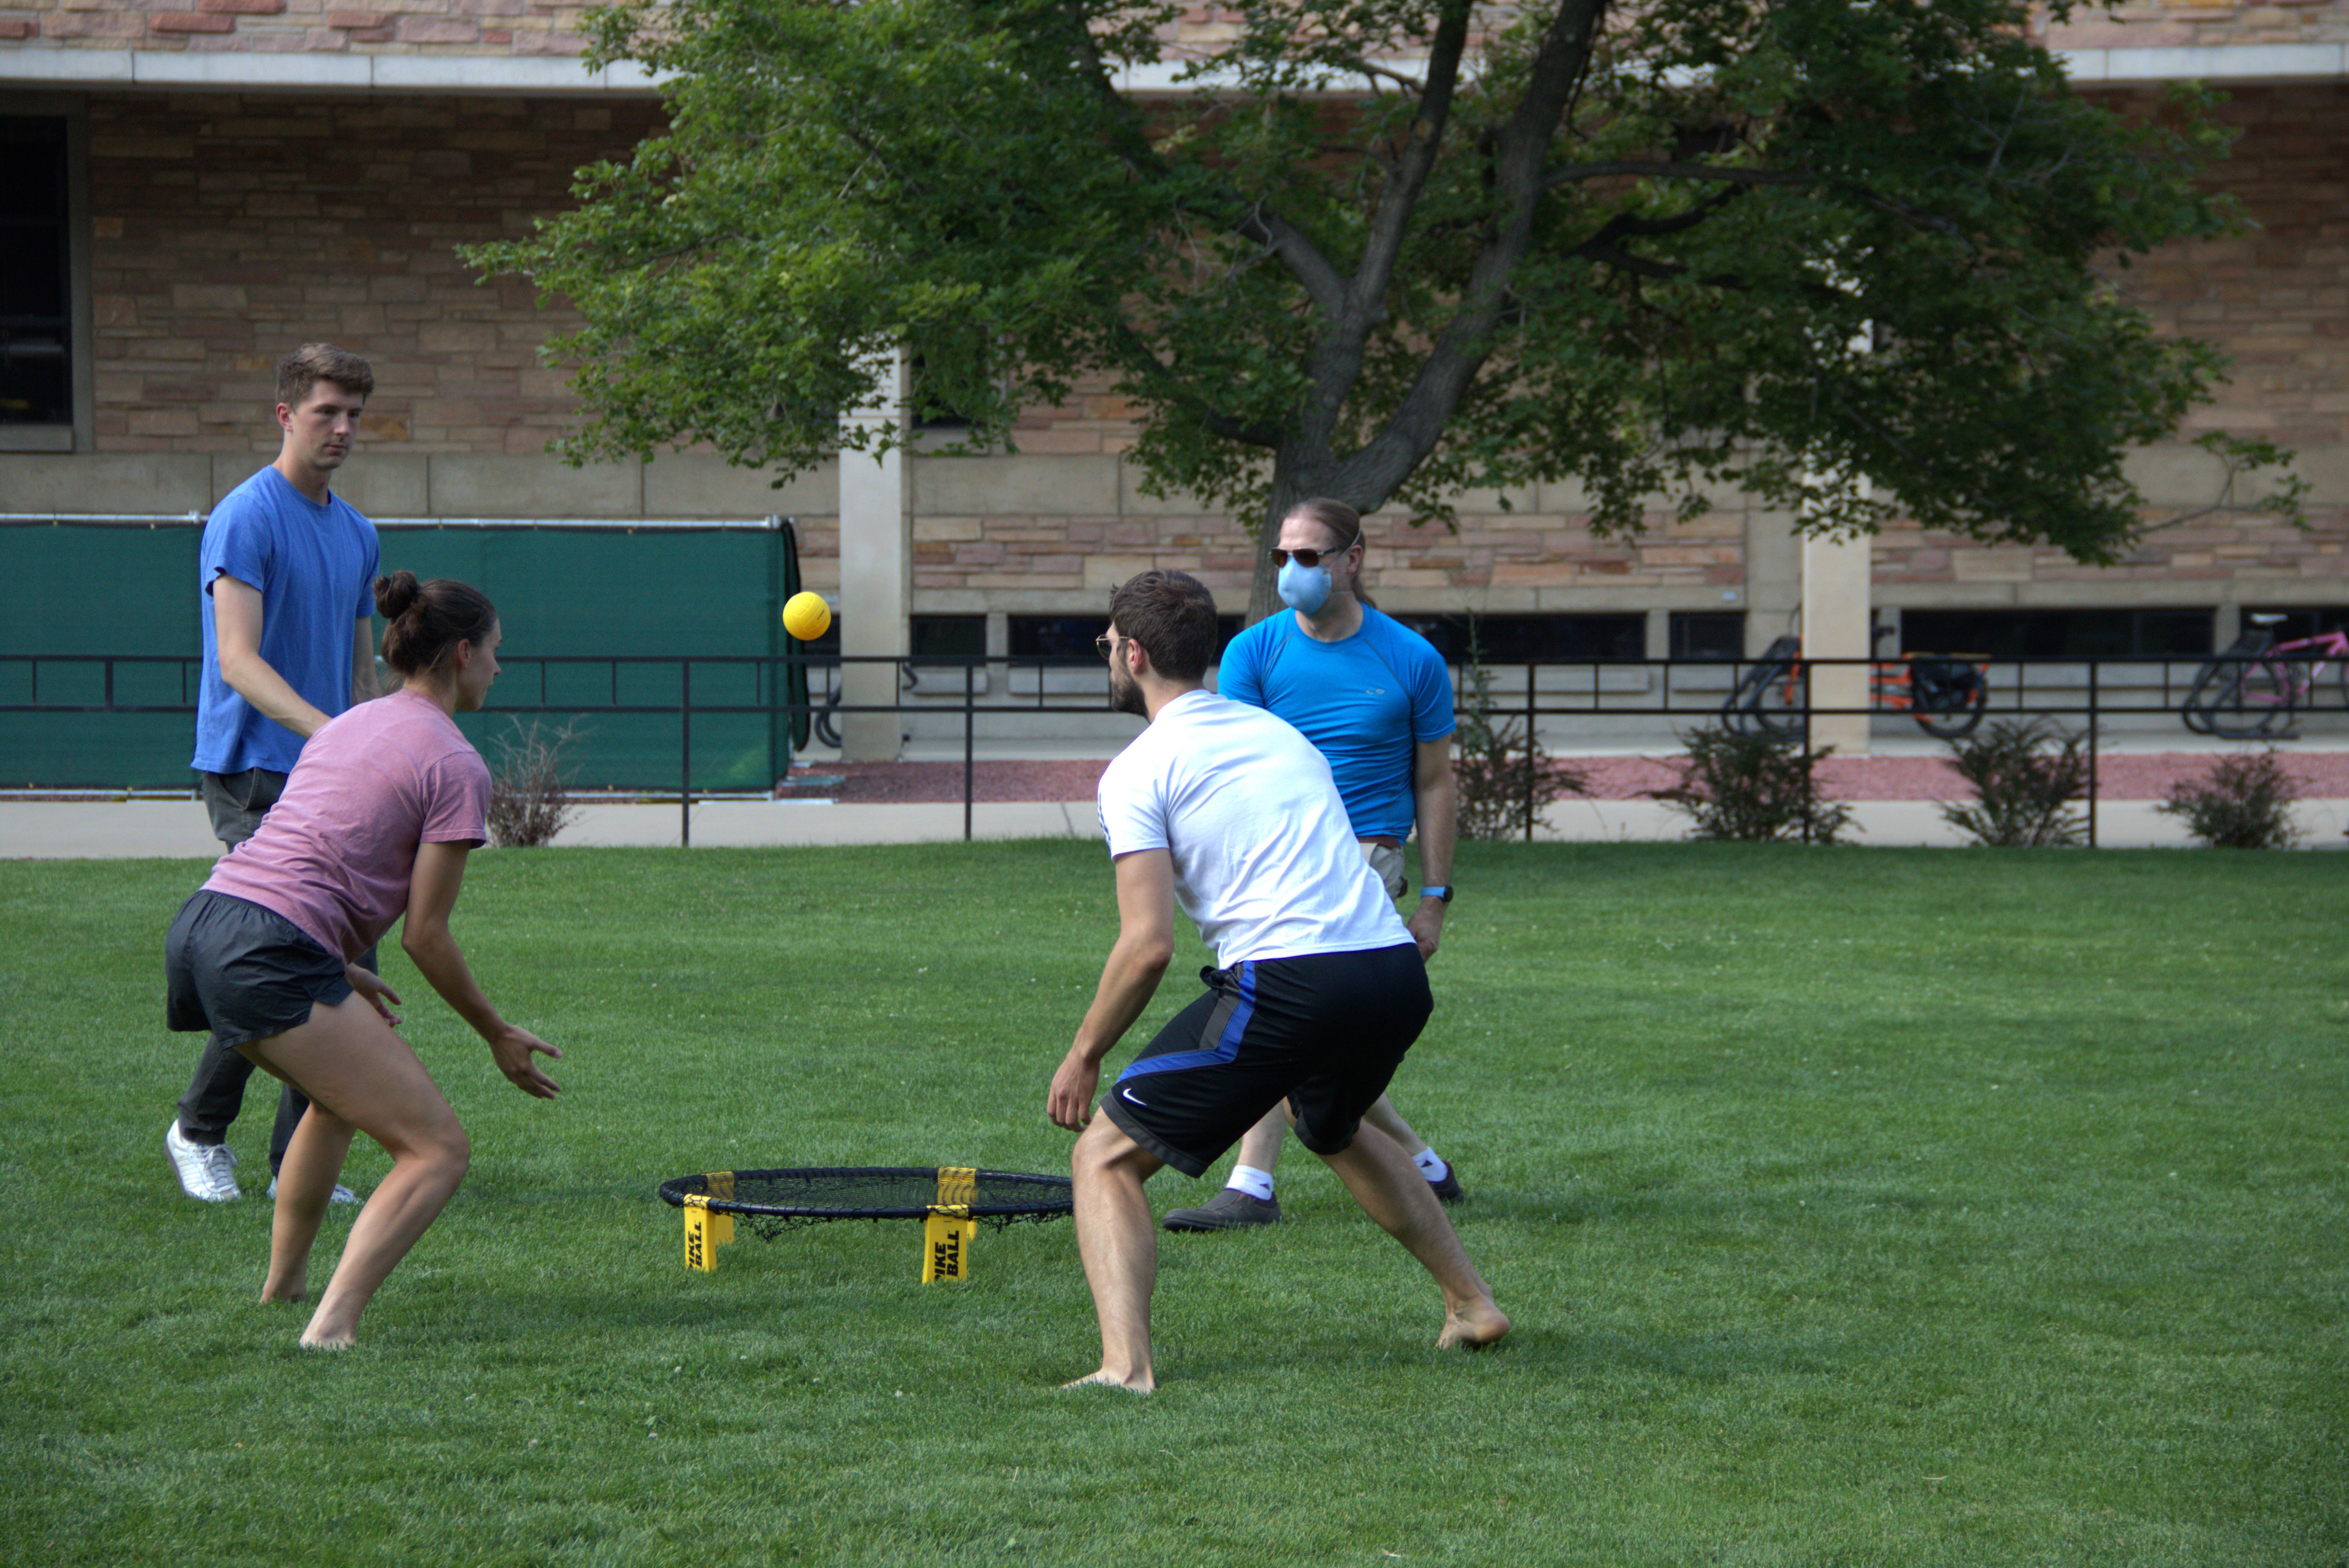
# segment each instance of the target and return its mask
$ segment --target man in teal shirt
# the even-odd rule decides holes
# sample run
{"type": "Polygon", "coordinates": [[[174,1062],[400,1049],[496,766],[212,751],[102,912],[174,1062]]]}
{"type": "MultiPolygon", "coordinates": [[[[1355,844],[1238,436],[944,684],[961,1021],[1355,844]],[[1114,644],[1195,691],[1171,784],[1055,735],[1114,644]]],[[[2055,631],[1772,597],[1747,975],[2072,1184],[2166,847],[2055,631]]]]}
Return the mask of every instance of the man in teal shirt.
{"type": "MultiPolygon", "coordinates": [[[[1402,844],[1418,828],[1422,877],[1420,896],[1405,922],[1425,958],[1436,952],[1452,893],[1450,876],[1456,826],[1456,789],[1450,758],[1454,721],[1450,675],[1439,653],[1423,638],[1362,600],[1359,587],[1364,541],[1360,516],[1342,502],[1319,498],[1303,502],[1284,519],[1275,549],[1282,600],[1290,608],[1244,631],[1224,653],[1217,680],[1221,696],[1267,709],[1299,729],[1328,760],[1361,851],[1395,898],[1406,893],[1402,844]]],[[[1171,1231],[1207,1231],[1273,1223],[1280,1218],[1272,1173],[1284,1140],[1286,1121],[1278,1108],[1247,1134],[1226,1189],[1204,1206],[1170,1212],[1162,1223],[1171,1231]]],[[[1363,1118],[1399,1142],[1446,1202],[1462,1195],[1455,1174],[1382,1096],[1363,1118]]]]}

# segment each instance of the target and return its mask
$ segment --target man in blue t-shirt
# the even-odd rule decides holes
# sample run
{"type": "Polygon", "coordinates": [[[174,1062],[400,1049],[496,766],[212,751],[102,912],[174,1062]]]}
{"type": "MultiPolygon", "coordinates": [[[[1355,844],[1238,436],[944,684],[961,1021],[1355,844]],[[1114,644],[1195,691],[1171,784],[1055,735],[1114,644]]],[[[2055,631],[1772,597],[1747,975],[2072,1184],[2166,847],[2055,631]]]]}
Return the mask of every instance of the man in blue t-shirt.
{"type": "MultiPolygon", "coordinates": [[[[348,455],[374,377],[365,358],[331,346],[310,343],[278,365],[275,415],[283,434],[278,458],[223,498],[207,519],[201,546],[199,581],[204,659],[192,762],[217,836],[230,851],[249,838],[281,791],[306,738],[348,707],[375,696],[371,584],[379,569],[377,533],[365,517],[330,491],[331,478],[348,455]]],[[[222,1202],[241,1197],[226,1132],[239,1112],[252,1064],[242,1053],[208,1044],[164,1142],[183,1189],[191,1198],[222,1202]]],[[[276,1170],[308,1101],[286,1085],[271,1139],[270,1165],[276,1170]]],[[[336,1202],[357,1202],[348,1188],[336,1187],[336,1202]]],[[[357,961],[374,969],[373,950],[357,961]]]]}
{"type": "MultiPolygon", "coordinates": [[[[1300,503],[1283,521],[1275,548],[1280,595],[1289,609],[1245,630],[1224,653],[1217,681],[1221,696],[1268,710],[1301,732],[1329,762],[1361,851],[1393,898],[1407,892],[1402,845],[1417,825],[1423,886],[1406,923],[1424,958],[1435,953],[1452,894],[1450,874],[1456,829],[1456,789],[1450,757],[1454,721],[1450,675],[1441,656],[1426,640],[1366,603],[1359,593],[1364,536],[1359,514],[1340,501],[1319,498],[1300,503]]],[[[1210,1231],[1278,1222],[1273,1171],[1285,1139],[1286,1120],[1276,1109],[1248,1131],[1226,1189],[1204,1206],[1170,1212],[1162,1223],[1173,1231],[1210,1231]]],[[[1445,1202],[1462,1196],[1456,1175],[1381,1095],[1364,1118],[1400,1144],[1445,1202]]]]}

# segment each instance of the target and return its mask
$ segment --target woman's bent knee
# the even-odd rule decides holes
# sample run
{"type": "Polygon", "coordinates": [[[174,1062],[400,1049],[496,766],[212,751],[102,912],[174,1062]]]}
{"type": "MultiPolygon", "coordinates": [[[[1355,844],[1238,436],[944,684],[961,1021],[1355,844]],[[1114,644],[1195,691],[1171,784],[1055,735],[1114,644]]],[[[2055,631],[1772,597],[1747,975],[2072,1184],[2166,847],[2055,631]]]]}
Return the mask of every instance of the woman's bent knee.
{"type": "Polygon", "coordinates": [[[430,1127],[397,1140],[380,1140],[396,1162],[409,1161],[446,1175],[451,1182],[460,1180],[469,1169],[471,1150],[468,1134],[451,1116],[444,1125],[430,1127]]]}

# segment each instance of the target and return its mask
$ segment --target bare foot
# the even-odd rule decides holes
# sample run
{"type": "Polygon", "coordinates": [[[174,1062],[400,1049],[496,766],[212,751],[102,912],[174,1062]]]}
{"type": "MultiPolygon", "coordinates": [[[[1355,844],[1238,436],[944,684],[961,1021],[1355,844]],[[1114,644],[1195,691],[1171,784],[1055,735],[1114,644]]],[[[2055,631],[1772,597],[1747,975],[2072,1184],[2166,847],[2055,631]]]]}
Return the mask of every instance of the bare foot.
{"type": "Polygon", "coordinates": [[[260,1299],[264,1304],[287,1303],[301,1303],[306,1300],[306,1273],[284,1284],[265,1284],[260,1299]]]}
{"type": "Polygon", "coordinates": [[[1130,1392],[1147,1395],[1154,1390],[1154,1381],[1149,1373],[1142,1374],[1138,1380],[1128,1380],[1103,1369],[1092,1375],[1061,1385],[1064,1389],[1092,1387],[1102,1387],[1121,1388],[1130,1392]]]}
{"type": "Polygon", "coordinates": [[[329,1323],[323,1307],[315,1312],[299,1340],[301,1347],[310,1349],[342,1350],[351,1348],[356,1339],[356,1319],[329,1323]]]}
{"type": "Polygon", "coordinates": [[[1447,1314],[1445,1325],[1436,1342],[1437,1348],[1448,1348],[1455,1346],[1474,1350],[1496,1342],[1509,1332],[1512,1324],[1488,1299],[1447,1314]]]}

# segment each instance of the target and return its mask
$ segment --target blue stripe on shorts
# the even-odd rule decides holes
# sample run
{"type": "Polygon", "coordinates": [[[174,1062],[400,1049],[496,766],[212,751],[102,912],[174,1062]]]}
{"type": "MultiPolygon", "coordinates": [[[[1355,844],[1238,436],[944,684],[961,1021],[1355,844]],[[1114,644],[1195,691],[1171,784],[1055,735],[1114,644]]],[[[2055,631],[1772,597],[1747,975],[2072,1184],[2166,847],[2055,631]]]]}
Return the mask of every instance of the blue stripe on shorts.
{"type": "Polygon", "coordinates": [[[1115,1081],[1119,1083],[1146,1075],[1227,1063],[1235,1059],[1254,1012],[1257,981],[1254,961],[1244,961],[1236,971],[1239,985],[1234,1007],[1213,1047],[1137,1058],[1127,1066],[1115,1081]]]}

